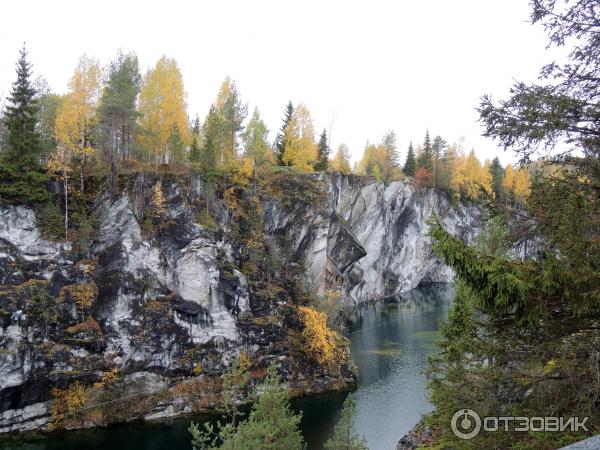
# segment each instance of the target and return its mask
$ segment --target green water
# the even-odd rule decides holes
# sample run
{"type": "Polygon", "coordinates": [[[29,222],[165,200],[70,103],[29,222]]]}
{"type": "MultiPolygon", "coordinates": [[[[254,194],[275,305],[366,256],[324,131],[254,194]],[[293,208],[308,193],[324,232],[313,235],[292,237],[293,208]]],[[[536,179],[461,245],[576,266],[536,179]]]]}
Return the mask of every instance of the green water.
{"type": "MultiPolygon", "coordinates": [[[[439,321],[446,318],[452,295],[451,287],[443,285],[435,285],[429,288],[413,291],[395,303],[380,303],[362,308],[351,317],[351,326],[347,335],[351,340],[353,357],[359,369],[359,386],[354,394],[357,405],[356,423],[359,433],[365,437],[371,450],[394,450],[397,441],[419,420],[421,414],[432,410],[425,395],[425,381],[422,371],[426,366],[427,355],[435,350],[439,321]]],[[[101,429],[54,433],[42,436],[16,436],[0,441],[0,448],[11,450],[191,450],[188,429],[190,418],[158,423],[133,423],[101,429]]],[[[293,407],[303,412],[302,430],[309,450],[322,449],[323,443],[330,435],[346,395],[342,392],[294,400],[293,407]]],[[[196,421],[207,418],[199,416],[196,421]]]]}

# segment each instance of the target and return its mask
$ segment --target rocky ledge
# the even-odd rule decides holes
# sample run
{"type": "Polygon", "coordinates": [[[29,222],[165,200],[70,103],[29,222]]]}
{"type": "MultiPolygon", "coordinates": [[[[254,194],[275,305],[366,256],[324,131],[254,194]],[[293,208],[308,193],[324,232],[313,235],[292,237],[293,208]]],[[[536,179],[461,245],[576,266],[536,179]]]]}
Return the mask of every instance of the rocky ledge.
{"type": "Polygon", "coordinates": [[[450,281],[453,273],[433,256],[427,234],[427,216],[434,210],[454,234],[469,240],[478,225],[479,210],[467,205],[452,206],[442,192],[416,189],[410,182],[394,182],[386,185],[362,178],[333,175],[303,175],[279,171],[261,185],[241,186],[226,182],[207,181],[201,175],[180,177],[139,174],[119,179],[121,188],[115,196],[101,186],[89,205],[94,224],[90,245],[66,244],[47,239],[33,210],[24,206],[0,205],[0,432],[96,426],[139,418],[158,419],[212,408],[216,400],[220,376],[236,355],[247,357],[252,378],[260,381],[268,365],[275,362],[297,395],[349,388],[357,381],[346,341],[340,339],[339,358],[326,365],[315,363],[297,341],[303,327],[294,308],[334,291],[341,292],[341,302],[350,304],[403,292],[428,282],[450,281]],[[157,189],[163,201],[156,203],[157,189]]]}

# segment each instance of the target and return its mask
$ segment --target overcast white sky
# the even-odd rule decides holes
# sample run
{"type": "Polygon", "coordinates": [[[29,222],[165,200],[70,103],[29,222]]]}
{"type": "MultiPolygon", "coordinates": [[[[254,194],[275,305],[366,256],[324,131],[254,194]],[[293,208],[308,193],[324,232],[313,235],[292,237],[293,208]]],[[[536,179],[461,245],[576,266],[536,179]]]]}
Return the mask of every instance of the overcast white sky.
{"type": "Polygon", "coordinates": [[[0,95],[6,96],[14,79],[14,64],[23,41],[27,42],[35,75],[44,75],[53,91],[64,93],[79,56],[85,52],[106,64],[120,48],[137,52],[144,73],[163,53],[176,59],[183,74],[190,117],[204,117],[225,75],[234,78],[250,111],[257,105],[270,130],[271,139],[278,131],[286,101],[303,102],[310,108],[317,132],[332,125],[332,148],[345,141],[357,160],[367,140],[376,143],[387,129],[395,129],[403,161],[409,141],[421,142],[426,128],[451,142],[463,135],[482,160],[498,154],[505,164],[512,156],[500,151],[492,141],[482,138],[475,108],[481,95],[488,92],[496,98],[505,98],[513,80],[535,80],[539,67],[550,60],[544,49],[546,41],[542,28],[527,23],[530,9],[527,0],[470,0],[266,1],[251,0],[229,1],[53,1],[11,1],[3,3],[0,31],[0,95]],[[20,15],[31,21],[25,27],[20,15]]]}

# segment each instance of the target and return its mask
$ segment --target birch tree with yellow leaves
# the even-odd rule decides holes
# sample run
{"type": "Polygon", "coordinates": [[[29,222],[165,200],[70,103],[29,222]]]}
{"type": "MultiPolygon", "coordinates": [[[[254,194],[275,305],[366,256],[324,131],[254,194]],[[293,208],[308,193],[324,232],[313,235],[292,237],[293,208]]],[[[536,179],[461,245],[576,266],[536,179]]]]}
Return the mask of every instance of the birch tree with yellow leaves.
{"type": "Polygon", "coordinates": [[[69,164],[73,161],[77,163],[79,169],[80,191],[84,193],[84,169],[89,156],[92,152],[92,136],[96,121],[96,113],[101,91],[101,69],[97,60],[83,54],[69,83],[69,91],[63,100],[58,110],[55,122],[55,136],[58,143],[55,153],[50,159],[49,167],[51,171],[57,170],[65,176],[64,165],[69,164]]]}
{"type": "Polygon", "coordinates": [[[148,71],[144,78],[139,100],[140,126],[142,130],[138,138],[142,154],[149,161],[166,164],[181,156],[175,147],[184,146],[190,141],[190,133],[186,109],[185,94],[182,76],[175,60],[164,56],[159,59],[154,68],[148,71]]]}
{"type": "Polygon", "coordinates": [[[384,176],[386,157],[386,147],[382,144],[371,144],[367,143],[363,153],[363,156],[359,163],[359,170],[360,174],[368,176],[374,176],[379,181],[383,180],[384,176]]]}
{"type": "Polygon", "coordinates": [[[299,170],[309,172],[313,171],[313,164],[317,156],[317,146],[315,142],[313,122],[309,111],[305,104],[300,104],[295,109],[291,120],[288,125],[289,131],[286,136],[285,148],[283,158],[284,163],[294,167],[299,170]]]}
{"type": "Polygon", "coordinates": [[[339,145],[338,149],[334,155],[330,165],[332,170],[340,172],[343,174],[347,175],[351,173],[350,154],[349,148],[343,143],[339,145]]]}
{"type": "Polygon", "coordinates": [[[474,200],[479,197],[482,188],[487,192],[491,192],[491,185],[492,181],[490,172],[488,167],[482,165],[476,156],[473,149],[466,157],[460,150],[455,153],[455,148],[451,146],[452,157],[450,183],[450,187],[453,192],[464,199],[474,200]]]}
{"type": "Polygon", "coordinates": [[[48,170],[58,176],[63,184],[63,192],[65,214],[64,219],[65,240],[68,240],[69,212],[68,192],[69,186],[69,177],[72,170],[72,151],[60,142],[59,142],[51,154],[47,163],[48,170]]]}

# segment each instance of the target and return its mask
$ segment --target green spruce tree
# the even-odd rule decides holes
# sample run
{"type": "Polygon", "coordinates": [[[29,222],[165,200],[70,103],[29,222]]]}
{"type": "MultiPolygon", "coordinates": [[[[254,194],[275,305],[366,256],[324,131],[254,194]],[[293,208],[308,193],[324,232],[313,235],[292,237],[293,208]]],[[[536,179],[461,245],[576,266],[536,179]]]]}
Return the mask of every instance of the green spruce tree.
{"type": "Polygon", "coordinates": [[[351,394],[349,394],[344,403],[341,417],[334,429],[334,434],[324,445],[325,450],[368,450],[364,438],[361,438],[356,431],[354,422],[356,406],[353,398],[351,394]]]}
{"type": "Polygon", "coordinates": [[[414,176],[416,171],[416,159],[414,149],[412,142],[410,142],[405,163],[403,170],[407,176],[414,176]]]}
{"type": "Polygon", "coordinates": [[[294,413],[290,408],[290,389],[284,385],[274,366],[270,366],[268,375],[258,388],[258,397],[247,419],[234,426],[231,422],[226,425],[221,425],[217,433],[210,424],[205,425],[206,431],[200,430],[196,424],[192,423],[189,430],[192,435],[192,444],[195,450],[210,450],[214,449],[231,450],[304,450],[305,446],[299,427],[302,415],[294,413]]]}
{"type": "Polygon", "coordinates": [[[329,166],[329,157],[330,149],[327,140],[327,134],[324,128],[319,139],[318,146],[317,159],[314,165],[315,171],[326,171],[329,166]]]}
{"type": "Polygon", "coordinates": [[[426,133],[421,154],[418,156],[417,161],[416,168],[418,169],[423,167],[427,169],[431,173],[433,173],[433,151],[429,132],[427,129],[426,133]]]}
{"type": "Polygon", "coordinates": [[[434,251],[456,271],[458,289],[448,324],[442,328],[441,352],[433,359],[430,376],[430,398],[436,409],[429,423],[440,430],[435,446],[441,448],[558,448],[585,436],[599,433],[598,384],[589,380],[597,380],[600,342],[600,150],[600,106],[596,100],[600,88],[600,68],[597,63],[600,10],[597,0],[579,0],[566,3],[549,0],[532,1],[532,22],[541,24],[548,33],[551,45],[563,46],[566,41],[573,47],[564,66],[554,63],[543,67],[539,81],[533,84],[516,82],[508,98],[497,103],[485,96],[478,110],[487,136],[493,138],[536,171],[525,203],[517,210],[497,202],[489,202],[493,215],[502,215],[510,226],[492,222],[473,248],[445,231],[439,220],[434,218],[430,231],[434,251]],[[460,440],[452,433],[450,424],[453,413],[467,405],[482,416],[497,416],[509,410],[512,416],[545,416],[549,410],[557,417],[588,417],[588,430],[535,433],[502,432],[498,433],[481,433],[469,441],[460,440]],[[521,248],[521,256],[532,256],[523,261],[507,249],[521,248]]]}
{"type": "Polygon", "coordinates": [[[13,84],[4,116],[4,123],[6,127],[6,147],[1,156],[0,175],[0,198],[11,203],[25,202],[32,203],[45,201],[50,197],[46,187],[47,177],[42,169],[40,161],[41,153],[41,144],[39,132],[37,128],[38,116],[38,107],[36,99],[36,92],[31,81],[31,66],[27,59],[27,52],[24,46],[20,52],[20,56],[16,66],[17,79],[13,84]]]}
{"type": "Polygon", "coordinates": [[[189,158],[190,162],[200,162],[202,157],[199,140],[200,140],[200,122],[197,114],[192,126],[192,142],[190,147],[189,158]]]}
{"type": "Polygon", "coordinates": [[[170,158],[172,162],[179,162],[183,161],[184,155],[184,143],[182,139],[180,131],[177,125],[174,123],[171,133],[169,143],[169,150],[170,158]]]}
{"type": "Polygon", "coordinates": [[[285,145],[288,140],[287,136],[290,131],[288,126],[292,119],[294,111],[293,103],[289,101],[286,107],[283,119],[283,123],[279,132],[276,138],[275,145],[275,149],[277,165],[286,165],[284,161],[285,145]]]}
{"type": "Polygon", "coordinates": [[[260,166],[270,159],[270,154],[271,150],[267,140],[268,130],[264,122],[261,118],[257,107],[255,109],[252,116],[242,134],[242,140],[244,144],[244,148],[245,156],[253,161],[255,168],[260,166]]]}
{"type": "Polygon", "coordinates": [[[201,161],[203,169],[208,173],[213,173],[217,166],[218,160],[221,150],[221,140],[222,132],[221,121],[218,113],[214,105],[212,105],[206,117],[202,128],[203,134],[203,142],[201,154],[201,161]]]}

